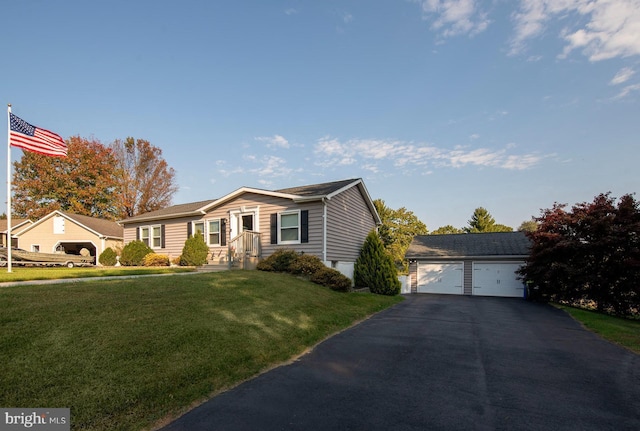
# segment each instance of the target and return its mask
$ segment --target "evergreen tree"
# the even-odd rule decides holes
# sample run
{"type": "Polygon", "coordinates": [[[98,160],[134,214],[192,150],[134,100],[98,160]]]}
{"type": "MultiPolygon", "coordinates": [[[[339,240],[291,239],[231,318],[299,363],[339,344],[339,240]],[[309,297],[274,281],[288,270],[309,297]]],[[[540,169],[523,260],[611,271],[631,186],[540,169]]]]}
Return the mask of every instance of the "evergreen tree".
{"type": "Polygon", "coordinates": [[[207,261],[207,256],[209,252],[209,249],[204,240],[203,234],[198,230],[194,235],[187,239],[183,248],[180,263],[183,266],[199,266],[204,265],[207,261]]]}
{"type": "Polygon", "coordinates": [[[360,254],[354,266],[354,281],[356,287],[368,287],[372,293],[387,295],[395,295],[400,292],[401,284],[398,278],[396,267],[390,254],[385,250],[383,242],[375,231],[371,231],[367,237],[361,249],[360,254]]]}

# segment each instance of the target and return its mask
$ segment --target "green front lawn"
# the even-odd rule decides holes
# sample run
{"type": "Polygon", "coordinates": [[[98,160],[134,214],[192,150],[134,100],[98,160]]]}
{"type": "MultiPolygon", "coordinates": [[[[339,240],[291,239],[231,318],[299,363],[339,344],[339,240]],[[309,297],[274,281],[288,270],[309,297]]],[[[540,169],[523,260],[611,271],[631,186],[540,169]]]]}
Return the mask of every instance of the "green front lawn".
{"type": "Polygon", "coordinates": [[[6,267],[0,267],[0,283],[7,282],[38,280],[61,279],[95,277],[136,275],[166,273],[194,272],[194,267],[76,267],[72,268],[62,267],[32,267],[12,266],[12,273],[8,273],[6,267]]]}
{"type": "Polygon", "coordinates": [[[628,319],[617,317],[577,308],[561,305],[555,305],[567,312],[587,328],[600,335],[604,338],[627,348],[639,354],[640,354],[640,320],[628,319]]]}
{"type": "Polygon", "coordinates": [[[6,407],[71,407],[73,429],[100,430],[137,430],[151,427],[178,415],[189,407],[266,369],[300,354],[326,337],[369,315],[401,301],[401,297],[388,297],[359,293],[338,293],[292,276],[254,271],[227,272],[35,286],[0,287],[0,405],[6,407]]]}

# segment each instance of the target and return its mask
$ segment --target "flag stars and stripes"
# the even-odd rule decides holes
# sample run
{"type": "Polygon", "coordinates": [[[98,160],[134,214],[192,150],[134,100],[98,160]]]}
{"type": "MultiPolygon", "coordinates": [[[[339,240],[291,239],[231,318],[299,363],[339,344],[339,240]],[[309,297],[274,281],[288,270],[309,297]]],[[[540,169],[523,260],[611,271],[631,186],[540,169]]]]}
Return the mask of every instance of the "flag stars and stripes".
{"type": "Polygon", "coordinates": [[[25,150],[49,156],[60,157],[67,157],[67,146],[63,139],[58,135],[50,131],[33,126],[20,118],[9,112],[10,120],[10,145],[18,147],[25,150]]]}

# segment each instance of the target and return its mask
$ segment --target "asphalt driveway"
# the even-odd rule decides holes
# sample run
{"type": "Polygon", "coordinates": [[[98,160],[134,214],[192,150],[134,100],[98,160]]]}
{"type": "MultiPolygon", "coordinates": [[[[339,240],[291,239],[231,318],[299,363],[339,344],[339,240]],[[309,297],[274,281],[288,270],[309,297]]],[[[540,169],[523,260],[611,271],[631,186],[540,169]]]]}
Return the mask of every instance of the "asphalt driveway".
{"type": "Polygon", "coordinates": [[[402,303],[324,342],[294,363],[277,368],[214,398],[170,424],[164,430],[512,430],[640,430],[640,356],[605,341],[584,329],[563,312],[554,308],[517,299],[427,295],[411,295],[402,303]]]}

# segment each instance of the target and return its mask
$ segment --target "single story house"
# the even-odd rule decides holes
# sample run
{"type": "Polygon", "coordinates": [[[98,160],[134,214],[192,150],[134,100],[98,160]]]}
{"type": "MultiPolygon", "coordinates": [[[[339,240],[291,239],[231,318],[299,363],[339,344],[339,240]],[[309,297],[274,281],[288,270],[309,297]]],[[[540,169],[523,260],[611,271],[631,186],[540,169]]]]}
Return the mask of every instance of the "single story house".
{"type": "Polygon", "coordinates": [[[484,296],[522,297],[526,295],[524,285],[515,272],[523,265],[529,254],[530,242],[524,232],[497,232],[495,233],[476,233],[441,235],[421,235],[414,238],[405,255],[409,262],[409,281],[412,293],[431,293],[484,296]]]}
{"type": "Polygon", "coordinates": [[[217,199],[177,205],[118,221],[124,228],[124,238],[125,244],[137,239],[142,240],[156,252],[174,258],[180,255],[186,240],[197,231],[203,234],[210,251],[208,259],[210,263],[224,264],[230,261],[241,264],[243,268],[253,267],[258,260],[267,257],[281,247],[317,256],[328,265],[352,277],[354,264],[367,235],[382,222],[362,179],[349,179],[339,181],[273,190],[243,187],[217,199]]]}
{"type": "MultiPolygon", "coordinates": [[[[18,246],[17,238],[15,237],[15,233],[25,227],[25,226],[34,223],[28,219],[12,218],[11,226],[12,242],[13,248],[18,246]]],[[[8,221],[7,219],[0,219],[0,247],[7,247],[8,221]]]]}
{"type": "Polygon", "coordinates": [[[98,257],[107,248],[118,249],[123,246],[123,228],[113,221],[56,210],[43,217],[36,222],[25,225],[20,230],[12,228],[12,235],[18,238],[18,247],[28,251],[52,253],[61,252],[79,255],[82,249],[88,250],[90,256],[98,257]]]}

